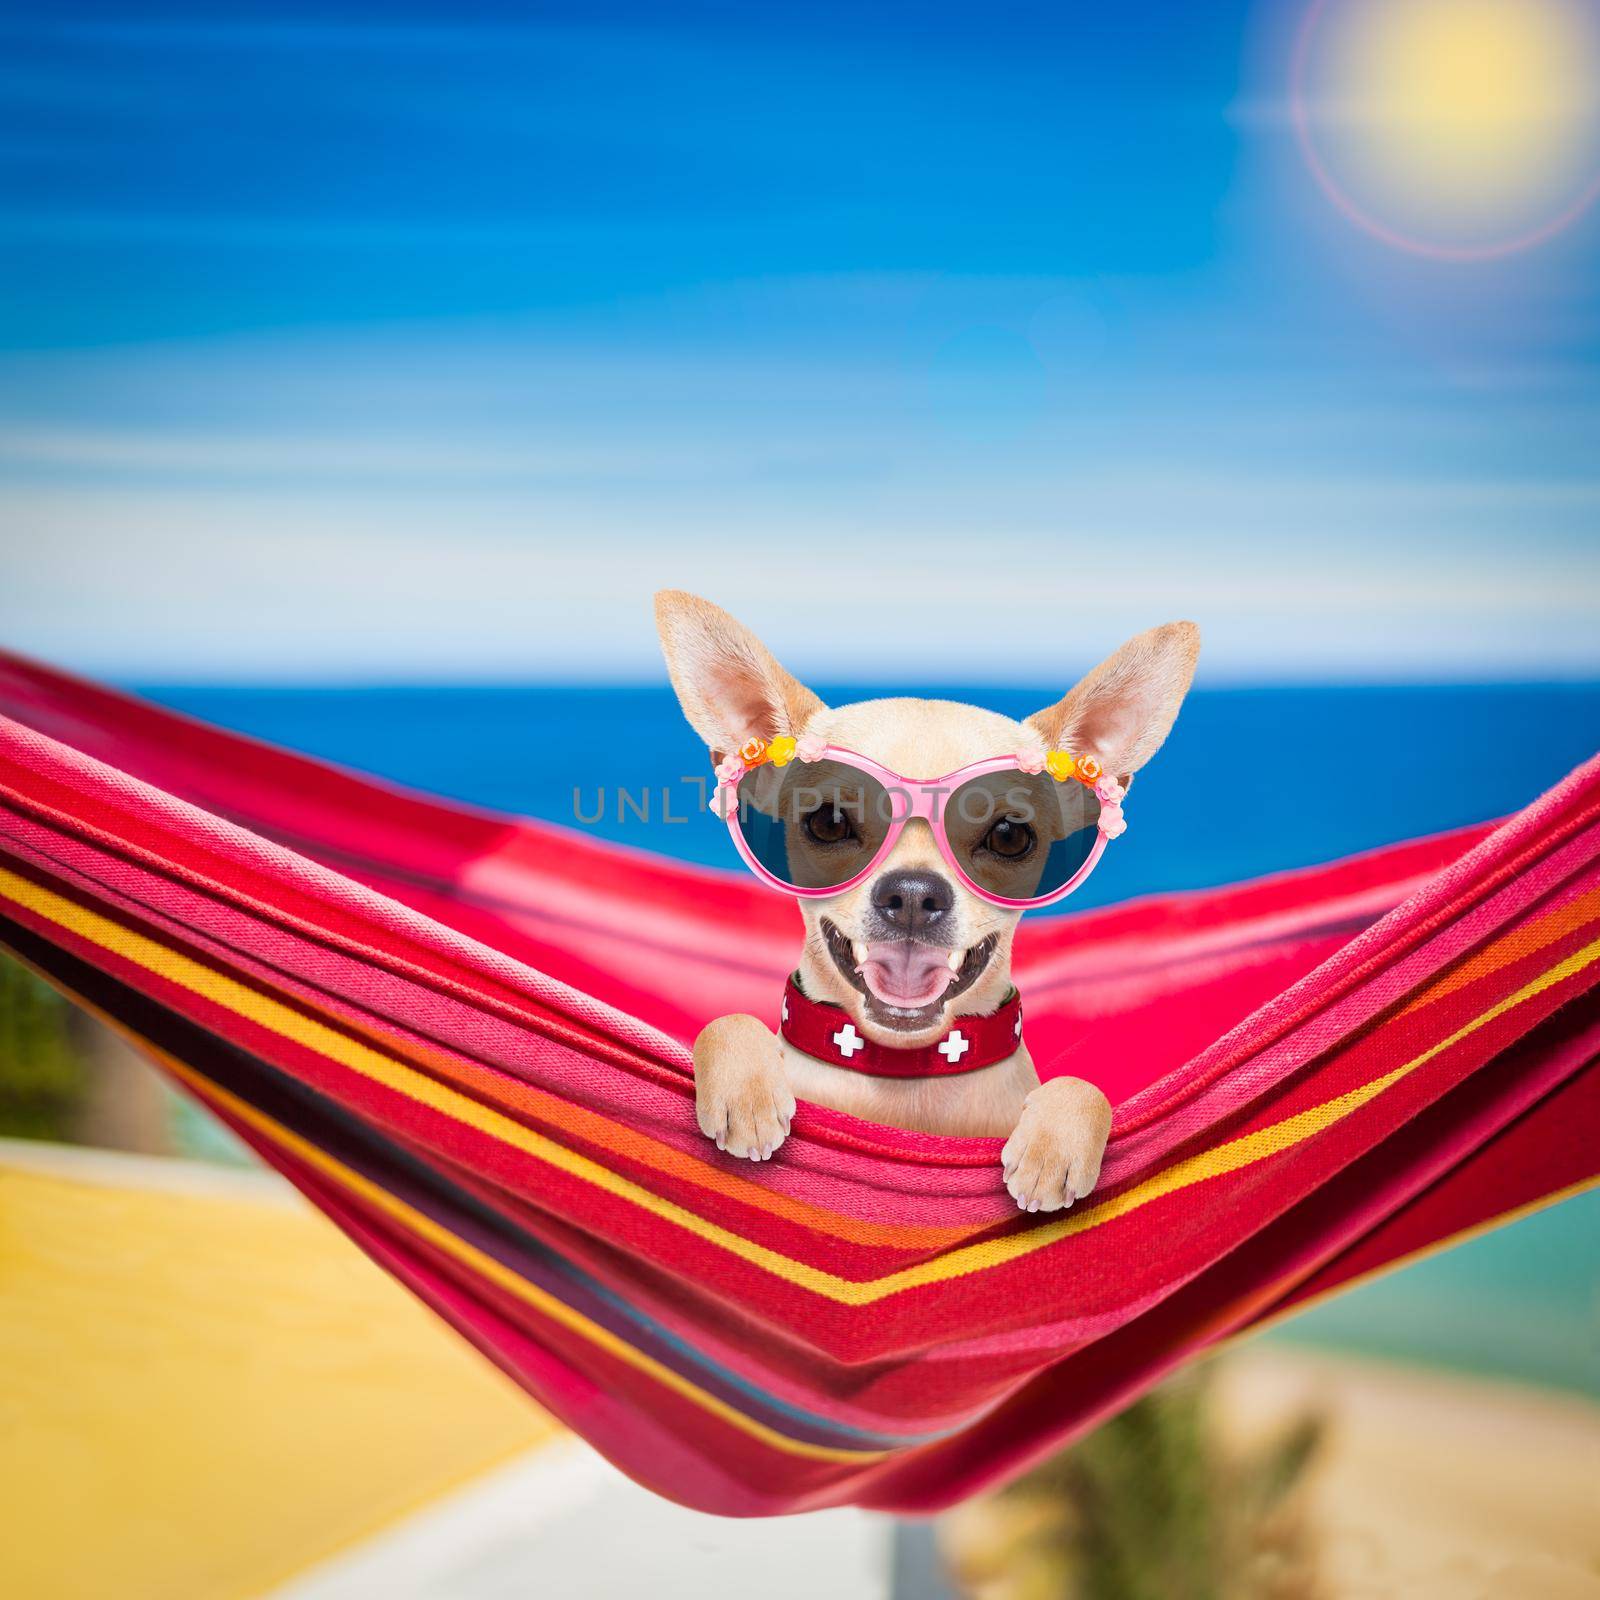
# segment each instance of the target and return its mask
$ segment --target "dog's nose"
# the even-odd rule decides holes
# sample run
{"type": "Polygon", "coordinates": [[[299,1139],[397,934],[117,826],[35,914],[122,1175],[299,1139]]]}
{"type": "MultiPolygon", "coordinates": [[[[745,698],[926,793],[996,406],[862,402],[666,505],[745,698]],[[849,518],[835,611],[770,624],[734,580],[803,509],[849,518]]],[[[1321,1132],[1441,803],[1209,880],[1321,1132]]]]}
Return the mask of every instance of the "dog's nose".
{"type": "Polygon", "coordinates": [[[871,898],[873,907],[884,923],[909,937],[920,938],[935,933],[954,903],[952,887],[941,875],[932,872],[899,870],[884,874],[873,887],[871,898]]]}

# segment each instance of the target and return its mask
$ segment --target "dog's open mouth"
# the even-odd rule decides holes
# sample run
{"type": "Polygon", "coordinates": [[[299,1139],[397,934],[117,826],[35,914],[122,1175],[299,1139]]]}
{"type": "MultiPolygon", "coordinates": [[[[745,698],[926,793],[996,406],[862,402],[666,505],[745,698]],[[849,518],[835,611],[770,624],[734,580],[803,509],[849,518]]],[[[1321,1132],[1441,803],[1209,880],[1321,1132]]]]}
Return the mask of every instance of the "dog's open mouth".
{"type": "Polygon", "coordinates": [[[987,965],[997,945],[999,934],[992,934],[964,951],[954,950],[912,939],[852,943],[832,921],[823,917],[821,924],[829,952],[840,973],[865,999],[867,1013],[882,1026],[910,1033],[933,1025],[942,1006],[974,983],[987,965]]]}

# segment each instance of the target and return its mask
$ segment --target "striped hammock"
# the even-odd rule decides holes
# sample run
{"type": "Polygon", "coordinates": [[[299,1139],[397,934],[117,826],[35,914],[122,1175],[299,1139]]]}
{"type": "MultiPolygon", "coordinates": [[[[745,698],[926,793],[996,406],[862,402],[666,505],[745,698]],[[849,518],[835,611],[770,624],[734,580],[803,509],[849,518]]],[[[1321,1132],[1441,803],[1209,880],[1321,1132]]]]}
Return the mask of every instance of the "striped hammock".
{"type": "Polygon", "coordinates": [[[1444,1240],[1589,1184],[1600,1170],[1600,757],[1511,819],[1257,882],[1023,925],[1016,962],[1035,1057],[1100,1080],[1118,1109],[1100,1190],[1064,1216],[1020,1215],[1000,1184],[998,1141],[917,1136],[804,1105],[778,1158],[754,1167],[722,1155],[695,1131],[687,1040],[706,1018],[732,1009],[771,1013],[797,942],[794,908],[742,878],[670,864],[560,830],[430,800],[228,733],[17,659],[0,656],[0,942],[141,1048],[538,1401],[650,1488],[705,1511],[762,1515],[850,1502],[905,1511],[933,1510],[1029,1465],[1216,1343],[1444,1240]]]}

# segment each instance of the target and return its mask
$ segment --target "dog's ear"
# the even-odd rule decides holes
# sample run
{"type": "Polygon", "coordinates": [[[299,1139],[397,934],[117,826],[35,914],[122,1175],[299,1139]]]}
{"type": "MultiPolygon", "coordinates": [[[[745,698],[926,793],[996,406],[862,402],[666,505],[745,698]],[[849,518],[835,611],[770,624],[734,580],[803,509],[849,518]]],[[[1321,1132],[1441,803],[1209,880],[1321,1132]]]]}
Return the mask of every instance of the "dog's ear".
{"type": "Polygon", "coordinates": [[[1059,703],[1026,719],[1045,737],[1048,747],[1097,756],[1106,771],[1125,782],[1156,753],[1169,732],[1194,675],[1200,644],[1199,630],[1192,622],[1172,622],[1133,637],[1082,679],[1059,703]]]}
{"type": "Polygon", "coordinates": [[[798,735],[811,715],[823,707],[820,699],[783,669],[753,633],[720,608],[684,591],[664,590],[655,596],[656,619],[669,674],[689,723],[709,747],[714,763],[753,734],[768,740],[781,734],[798,735]]]}

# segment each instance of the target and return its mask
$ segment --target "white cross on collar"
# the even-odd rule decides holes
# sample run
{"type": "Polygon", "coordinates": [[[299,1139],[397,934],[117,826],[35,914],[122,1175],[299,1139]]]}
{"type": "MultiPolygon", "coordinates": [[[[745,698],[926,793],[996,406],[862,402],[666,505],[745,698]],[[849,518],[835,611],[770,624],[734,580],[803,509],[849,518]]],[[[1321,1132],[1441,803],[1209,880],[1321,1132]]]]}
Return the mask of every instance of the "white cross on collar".
{"type": "Polygon", "coordinates": [[[939,1053],[952,1065],[957,1063],[970,1047],[970,1043],[959,1029],[954,1029],[937,1048],[939,1053]]]}
{"type": "Polygon", "coordinates": [[[855,1030],[853,1023],[847,1022],[843,1028],[832,1035],[832,1041],[847,1061],[859,1050],[865,1047],[865,1041],[855,1030]]]}

